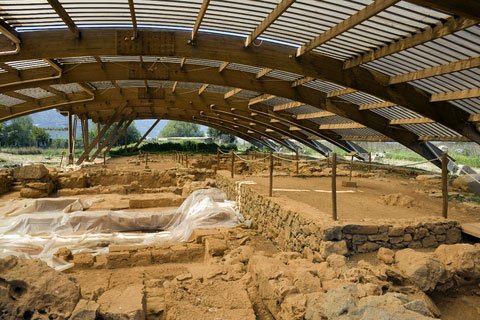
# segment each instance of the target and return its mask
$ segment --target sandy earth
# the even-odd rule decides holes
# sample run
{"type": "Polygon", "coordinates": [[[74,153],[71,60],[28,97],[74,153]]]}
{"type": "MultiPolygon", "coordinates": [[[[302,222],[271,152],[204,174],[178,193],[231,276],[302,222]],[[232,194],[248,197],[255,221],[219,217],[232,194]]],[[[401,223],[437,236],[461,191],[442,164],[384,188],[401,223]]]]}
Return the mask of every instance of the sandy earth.
{"type": "MultiPolygon", "coordinates": [[[[253,310],[256,319],[274,319],[260,300],[257,292],[247,290],[243,282],[245,273],[244,269],[231,279],[221,279],[234,273],[234,265],[220,272],[221,258],[216,258],[213,263],[209,260],[178,263],[167,263],[144,266],[121,267],[109,269],[95,269],[76,267],[66,272],[82,289],[82,293],[102,295],[106,291],[120,291],[138,287],[145,289],[147,309],[152,306],[146,319],[163,319],[155,313],[167,305],[177,313],[171,319],[250,319],[253,310]],[[199,317],[198,309],[208,314],[209,308],[215,309],[216,318],[199,317]],[[202,282],[213,272],[218,272],[211,281],[202,282]],[[227,313],[221,314],[223,306],[227,313]]],[[[340,220],[357,221],[367,219],[410,218],[441,215],[441,198],[429,196],[425,192],[439,187],[430,182],[422,183],[412,178],[391,174],[367,178],[354,176],[353,181],[358,182],[358,188],[343,188],[340,183],[348,177],[338,177],[338,212],[340,220]],[[411,205],[389,205],[379,200],[383,195],[398,194],[412,198],[411,205]]],[[[300,212],[303,203],[318,208],[327,213],[331,210],[330,177],[292,177],[280,172],[274,179],[274,196],[290,202],[300,212]]],[[[480,290],[479,286],[459,292],[431,295],[442,313],[442,319],[451,320],[458,319],[469,320],[480,319],[480,290]]],[[[238,237],[234,234],[225,252],[231,252],[244,242],[255,250],[269,256],[279,253],[273,243],[257,234],[253,230],[239,231],[238,237]],[[248,241],[241,240],[248,236],[248,241]]],[[[98,195],[78,195],[82,199],[90,199],[96,197],[102,200],[92,206],[89,210],[128,209],[128,201],[133,197],[151,197],[155,194],[123,194],[114,193],[98,195]]],[[[107,160],[107,168],[118,171],[143,170],[145,165],[145,159],[137,157],[115,158],[107,160]]],[[[459,204],[451,202],[449,208],[449,217],[464,222],[480,222],[480,212],[463,207],[459,204]]],[[[251,180],[257,184],[251,186],[261,194],[268,194],[268,177],[264,173],[245,176],[236,175],[235,180],[251,180]]],[[[148,164],[150,169],[165,170],[179,165],[169,156],[150,156],[148,164]]],[[[375,252],[349,257],[348,264],[352,266],[362,260],[377,266],[378,262],[375,252]]],[[[19,197],[18,191],[0,196],[0,202],[5,203],[19,197]]],[[[170,207],[135,209],[135,211],[157,212],[168,211],[170,207]]],[[[82,169],[87,172],[102,169],[103,164],[98,164],[82,169]]],[[[104,303],[113,305],[114,299],[104,303]]]]}

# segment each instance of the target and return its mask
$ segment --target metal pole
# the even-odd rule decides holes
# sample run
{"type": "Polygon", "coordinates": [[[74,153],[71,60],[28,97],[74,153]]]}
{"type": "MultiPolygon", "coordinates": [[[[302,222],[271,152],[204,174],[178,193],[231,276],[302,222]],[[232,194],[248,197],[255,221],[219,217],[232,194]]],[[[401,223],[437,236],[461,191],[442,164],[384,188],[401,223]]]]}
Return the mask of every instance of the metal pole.
{"type": "Polygon", "coordinates": [[[269,197],[272,197],[273,193],[273,174],[274,166],[273,153],[274,152],[270,151],[270,158],[269,175],[269,197]]]}
{"type": "Polygon", "coordinates": [[[442,212],[444,218],[448,218],[448,166],[447,168],[448,162],[448,155],[446,152],[442,154],[442,195],[443,199],[442,212]]]}
{"type": "Polygon", "coordinates": [[[300,150],[296,149],[296,173],[298,176],[299,172],[299,151],[300,150]]]}
{"type": "Polygon", "coordinates": [[[233,150],[231,150],[231,178],[234,178],[234,174],[235,162],[235,155],[233,150]]]}
{"type": "Polygon", "coordinates": [[[336,153],[332,153],[332,191],[332,217],[335,222],[337,219],[337,209],[336,180],[336,174],[337,160],[336,153]]]}

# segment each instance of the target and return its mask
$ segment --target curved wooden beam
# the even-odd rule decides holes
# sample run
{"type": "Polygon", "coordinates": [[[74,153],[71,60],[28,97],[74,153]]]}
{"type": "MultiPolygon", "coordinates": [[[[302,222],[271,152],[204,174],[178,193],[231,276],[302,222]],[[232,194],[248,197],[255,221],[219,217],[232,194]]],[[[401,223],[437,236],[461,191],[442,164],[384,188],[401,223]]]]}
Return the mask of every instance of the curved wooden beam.
{"type": "MultiPolygon", "coordinates": [[[[406,83],[388,85],[389,77],[378,72],[359,66],[344,70],[342,61],[312,52],[307,53],[299,59],[294,59],[296,49],[283,45],[265,42],[259,47],[252,46],[245,51],[243,40],[237,37],[204,33],[195,46],[187,45],[191,35],[187,32],[173,31],[139,31],[138,45],[133,47],[118,41],[125,30],[101,29],[82,29],[82,39],[72,39],[66,31],[59,30],[51,31],[43,31],[40,38],[37,32],[22,32],[23,50],[15,56],[17,60],[44,57],[63,57],[121,55],[170,56],[225,61],[284,71],[333,82],[349,88],[361,91],[402,106],[440,123],[474,141],[480,144],[480,135],[468,121],[469,114],[447,102],[430,102],[430,95],[425,92],[406,83]],[[160,40],[163,46],[155,46],[160,40]]],[[[0,56],[0,62],[8,61],[12,59],[0,56]]],[[[265,83],[265,77],[256,82],[265,83]]],[[[225,69],[222,75],[229,70],[225,69]]]]}

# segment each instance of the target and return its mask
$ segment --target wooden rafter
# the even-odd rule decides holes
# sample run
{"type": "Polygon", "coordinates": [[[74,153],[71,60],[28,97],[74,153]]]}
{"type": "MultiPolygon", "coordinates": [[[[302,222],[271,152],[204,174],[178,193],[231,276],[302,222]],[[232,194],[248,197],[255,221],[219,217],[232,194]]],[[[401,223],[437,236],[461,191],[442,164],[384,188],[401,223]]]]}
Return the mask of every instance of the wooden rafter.
{"type": "Polygon", "coordinates": [[[245,47],[249,47],[263,32],[283,14],[296,0],[282,0],[274,9],[257,27],[247,38],[245,42],[245,47]]]}
{"type": "Polygon", "coordinates": [[[175,93],[176,92],[177,84],[178,86],[178,81],[175,81],[173,84],[172,89],[172,93],[175,93]]]}
{"type": "Polygon", "coordinates": [[[201,24],[208,8],[210,1],[211,0],[203,0],[199,13],[198,13],[196,21],[191,34],[191,41],[194,41],[196,37],[201,24]]]}
{"type": "Polygon", "coordinates": [[[419,136],[419,141],[452,141],[467,142],[471,140],[461,136],[439,136],[425,135],[421,135],[423,136],[419,136]]]}
{"type": "Polygon", "coordinates": [[[18,99],[28,102],[35,103],[33,104],[38,105],[38,100],[30,96],[23,94],[19,92],[12,91],[7,93],[8,96],[18,99]]]}
{"type": "Polygon", "coordinates": [[[414,3],[418,5],[437,10],[448,12],[455,14],[459,16],[469,17],[473,18],[480,19],[480,2],[476,1],[469,1],[447,0],[407,0],[410,2],[414,3]]]}
{"type": "Polygon", "coordinates": [[[359,136],[343,135],[341,139],[347,141],[357,141],[376,142],[390,142],[394,140],[384,136],[359,136]]]}
{"type": "Polygon", "coordinates": [[[479,23],[476,20],[463,18],[458,18],[452,17],[443,24],[438,25],[432,28],[428,28],[421,32],[411,36],[392,43],[383,47],[368,52],[355,58],[345,61],[344,68],[347,69],[379,59],[385,56],[393,54],[421,44],[447,35],[464,29],[479,23]]]}
{"type": "Polygon", "coordinates": [[[322,111],[318,112],[302,114],[298,114],[294,117],[299,120],[302,119],[312,119],[323,118],[328,117],[335,116],[335,114],[327,111],[322,111]]]}
{"type": "Polygon", "coordinates": [[[224,94],[224,99],[228,99],[228,98],[232,97],[242,91],[243,90],[239,88],[235,88],[229,91],[224,94]]]}
{"type": "Polygon", "coordinates": [[[70,30],[70,31],[74,33],[76,38],[80,38],[80,32],[78,28],[74,22],[64,8],[61,3],[57,0],[48,0],[48,1],[51,6],[56,12],[58,15],[64,22],[70,30]]]}
{"type": "Polygon", "coordinates": [[[218,72],[220,73],[224,71],[228,66],[231,63],[227,62],[223,62],[219,67],[218,72]]]}
{"type": "Polygon", "coordinates": [[[363,104],[359,105],[359,110],[366,110],[384,108],[396,106],[396,104],[391,102],[385,101],[383,102],[375,103],[363,104]]]}
{"type": "Polygon", "coordinates": [[[305,105],[304,103],[298,102],[294,101],[296,102],[291,102],[280,105],[277,105],[273,107],[273,111],[278,111],[291,109],[299,107],[305,105]]]}
{"type": "Polygon", "coordinates": [[[51,86],[40,86],[40,88],[54,95],[62,97],[66,99],[67,99],[67,94],[65,92],[58,90],[51,86]]]}
{"type": "Polygon", "coordinates": [[[276,97],[276,96],[269,94],[263,94],[249,100],[248,105],[250,106],[270,100],[276,97]]]}
{"type": "Polygon", "coordinates": [[[303,77],[299,79],[292,82],[291,87],[295,88],[296,87],[303,85],[307,83],[315,80],[315,78],[311,77],[303,77]]]}
{"type": "Polygon", "coordinates": [[[184,69],[186,62],[187,58],[185,57],[184,56],[181,60],[180,64],[180,68],[183,69],[184,69]]]}
{"type": "Polygon", "coordinates": [[[448,92],[435,94],[432,94],[430,101],[433,102],[443,101],[456,100],[480,97],[480,88],[471,88],[473,89],[468,89],[464,90],[448,92]]]}
{"type": "Polygon", "coordinates": [[[200,95],[207,89],[209,85],[208,84],[204,84],[199,88],[198,95],[200,95]]]}
{"type": "Polygon", "coordinates": [[[22,43],[18,34],[11,26],[7,24],[4,20],[0,19],[0,32],[11,41],[14,43],[18,44],[22,43]]]}
{"type": "Polygon", "coordinates": [[[351,122],[353,123],[347,123],[327,124],[323,124],[319,126],[319,129],[322,130],[335,130],[352,129],[356,129],[367,128],[363,125],[358,123],[351,122]]]}
{"type": "Polygon", "coordinates": [[[344,88],[346,89],[342,89],[333,91],[327,93],[327,98],[330,98],[339,96],[353,93],[357,91],[357,90],[349,88],[344,88]]]}
{"type": "Polygon", "coordinates": [[[480,66],[480,56],[476,56],[467,59],[456,61],[441,65],[420,70],[412,72],[390,77],[388,83],[389,85],[394,84],[417,80],[441,75],[473,68],[480,66]]]}
{"type": "Polygon", "coordinates": [[[469,121],[472,122],[480,122],[480,114],[473,114],[469,117],[469,121]]]}
{"type": "Polygon", "coordinates": [[[256,75],[256,79],[259,79],[265,76],[273,70],[269,68],[263,68],[263,69],[259,71],[256,75]]]}
{"type": "Polygon", "coordinates": [[[421,118],[410,118],[394,119],[390,121],[391,126],[392,125],[411,124],[420,124],[433,123],[434,121],[428,118],[424,117],[419,117],[421,118]]]}
{"type": "Polygon", "coordinates": [[[138,29],[136,15],[135,9],[134,0],[128,0],[131,18],[133,29],[133,39],[136,39],[138,35],[138,29]]]}
{"type": "Polygon", "coordinates": [[[401,0],[376,0],[366,7],[333,27],[304,45],[298,48],[296,56],[299,57],[321,45],[329,41],[342,33],[347,31],[352,28],[366,20],[376,15],[384,10],[389,7],[400,1],[401,0]]]}

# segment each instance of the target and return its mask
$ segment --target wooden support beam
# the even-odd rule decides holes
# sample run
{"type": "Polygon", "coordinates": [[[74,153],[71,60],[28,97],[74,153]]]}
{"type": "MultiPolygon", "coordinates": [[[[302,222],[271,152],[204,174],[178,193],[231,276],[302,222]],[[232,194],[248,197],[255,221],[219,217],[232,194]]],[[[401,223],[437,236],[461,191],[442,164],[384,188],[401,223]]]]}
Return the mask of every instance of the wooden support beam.
{"type": "Polygon", "coordinates": [[[178,81],[176,81],[173,83],[172,92],[173,93],[177,92],[176,91],[177,85],[178,85],[178,81]]]}
{"type": "Polygon", "coordinates": [[[389,85],[411,81],[442,75],[473,68],[480,66],[480,56],[476,56],[467,59],[456,61],[441,65],[420,70],[412,72],[390,77],[388,83],[389,85]]]}
{"type": "Polygon", "coordinates": [[[2,62],[1,64],[0,62],[0,68],[1,68],[10,73],[15,74],[20,80],[21,78],[21,71],[14,68],[7,64],[2,62]]]}
{"type": "Polygon", "coordinates": [[[138,30],[136,16],[134,1],[135,0],[128,0],[131,18],[133,29],[133,35],[131,40],[133,40],[137,38],[138,36],[138,30]]]}
{"type": "Polygon", "coordinates": [[[224,71],[228,66],[231,63],[227,62],[223,62],[219,67],[218,72],[220,73],[224,71]]]}
{"type": "Polygon", "coordinates": [[[111,126],[117,119],[117,118],[123,111],[126,106],[126,104],[123,105],[116,109],[112,116],[108,120],[106,125],[100,130],[95,138],[90,145],[84,147],[84,151],[75,164],[79,165],[83,162],[100,140],[111,126]]]}
{"type": "Polygon", "coordinates": [[[336,124],[323,124],[319,126],[319,129],[322,130],[334,130],[353,129],[358,129],[367,128],[363,125],[358,123],[338,123],[336,124]]]}
{"type": "Polygon", "coordinates": [[[433,93],[429,101],[434,102],[443,101],[456,100],[480,97],[480,88],[472,88],[474,89],[469,89],[465,90],[449,92],[434,94],[433,93]]]}
{"type": "Polygon", "coordinates": [[[282,0],[273,10],[255,29],[247,38],[245,42],[245,47],[249,47],[263,32],[283,14],[296,0],[282,0]]]}
{"type": "Polygon", "coordinates": [[[186,63],[187,58],[185,57],[184,56],[181,60],[180,67],[183,71],[184,68],[186,63]]]}
{"type": "Polygon", "coordinates": [[[480,20],[480,2],[476,1],[469,1],[447,0],[406,0],[409,2],[425,7],[432,9],[451,13],[460,16],[468,17],[480,20]]]}
{"type": "Polygon", "coordinates": [[[129,127],[133,121],[133,119],[131,119],[126,122],[124,126],[113,139],[108,145],[104,153],[107,154],[110,150],[121,137],[125,135],[129,127]]]}
{"type": "Polygon", "coordinates": [[[78,28],[74,22],[58,0],[47,0],[53,9],[55,10],[59,17],[60,17],[70,30],[70,31],[74,33],[76,38],[80,38],[80,32],[78,28]]]}
{"type": "Polygon", "coordinates": [[[421,135],[423,136],[419,136],[418,140],[421,141],[453,141],[464,142],[468,142],[471,141],[467,138],[462,136],[441,136],[425,135],[421,135]]]}
{"type": "Polygon", "coordinates": [[[19,35],[16,30],[6,23],[4,20],[0,19],[0,32],[12,42],[16,44],[20,44],[21,42],[19,35]]]}
{"type": "Polygon", "coordinates": [[[30,96],[28,96],[18,92],[12,91],[5,94],[7,95],[14,98],[18,99],[38,105],[39,103],[40,102],[36,99],[30,96]]]}
{"type": "Polygon", "coordinates": [[[312,119],[329,117],[336,116],[335,114],[327,111],[321,111],[319,112],[310,113],[304,114],[299,114],[295,115],[295,119],[299,120],[304,119],[312,119]]]}
{"type": "Polygon", "coordinates": [[[248,105],[249,106],[250,106],[267,101],[272,99],[276,97],[276,96],[269,94],[262,94],[262,95],[255,97],[249,100],[248,105]]]}
{"type": "Polygon", "coordinates": [[[428,118],[424,117],[419,117],[421,118],[410,118],[396,119],[390,120],[390,125],[413,124],[420,124],[433,123],[434,121],[428,118]]]}
{"type": "Polygon", "coordinates": [[[59,96],[67,100],[68,100],[67,94],[65,92],[58,90],[51,86],[40,86],[40,88],[54,95],[59,96]]]}
{"type": "Polygon", "coordinates": [[[307,83],[315,80],[315,78],[307,76],[299,79],[292,82],[291,87],[294,88],[303,85],[307,83]]]}
{"type": "Polygon", "coordinates": [[[197,35],[199,29],[204,17],[209,5],[210,1],[211,0],[203,0],[199,13],[198,13],[196,21],[191,34],[191,41],[194,42],[197,35]]]}
{"type": "Polygon", "coordinates": [[[337,36],[376,15],[391,6],[400,1],[401,0],[376,0],[367,6],[351,16],[315,38],[306,44],[298,48],[296,56],[299,57],[321,45],[329,41],[337,36]]]}
{"type": "Polygon", "coordinates": [[[471,19],[450,17],[444,24],[438,25],[432,28],[428,28],[421,32],[377,49],[367,52],[355,58],[350,59],[344,62],[344,69],[349,69],[381,58],[421,44],[447,35],[467,28],[478,23],[478,21],[471,19]]]}
{"type": "Polygon", "coordinates": [[[110,144],[114,136],[118,132],[125,122],[126,121],[122,120],[115,124],[115,125],[111,131],[110,131],[106,137],[100,144],[97,149],[91,157],[91,161],[94,161],[102,151],[102,150],[110,144]]]}
{"type": "Polygon", "coordinates": [[[470,114],[469,121],[472,122],[480,122],[480,114],[472,114],[471,116],[470,114]]]}
{"type": "Polygon", "coordinates": [[[265,68],[261,70],[256,74],[256,79],[259,79],[265,76],[274,69],[267,68],[265,68]]]}
{"type": "Polygon", "coordinates": [[[374,109],[391,107],[396,106],[396,104],[391,102],[385,101],[384,102],[365,104],[363,104],[359,105],[359,110],[367,110],[374,109]]]}
{"type": "Polygon", "coordinates": [[[391,142],[395,140],[393,140],[387,137],[383,136],[350,136],[346,135],[341,137],[341,139],[347,141],[357,141],[376,142],[391,142]]]}
{"type": "Polygon", "coordinates": [[[289,131],[301,131],[302,129],[296,126],[290,126],[289,129],[289,131]]]}
{"type": "Polygon", "coordinates": [[[133,150],[137,149],[140,145],[146,138],[156,126],[157,126],[161,119],[157,119],[152,125],[145,133],[141,138],[135,145],[133,148],[133,150]]]}
{"type": "Polygon", "coordinates": [[[229,91],[224,94],[224,99],[228,99],[228,98],[232,97],[238,93],[242,91],[243,90],[239,88],[235,88],[229,91]]]}
{"type": "Polygon", "coordinates": [[[68,163],[69,165],[73,165],[74,161],[74,144],[75,138],[72,126],[72,118],[73,114],[70,112],[69,111],[67,116],[68,118],[68,163]]]}
{"type": "Polygon", "coordinates": [[[279,111],[291,109],[299,107],[305,105],[305,103],[294,101],[296,102],[290,102],[285,104],[279,105],[277,105],[273,107],[273,111],[279,111]]]}
{"type": "Polygon", "coordinates": [[[209,84],[204,84],[199,88],[198,95],[200,95],[208,88],[209,84]]]}
{"type": "Polygon", "coordinates": [[[344,88],[346,89],[342,89],[333,91],[327,93],[327,98],[330,98],[335,97],[352,93],[357,91],[357,90],[349,88],[344,88]]]}

